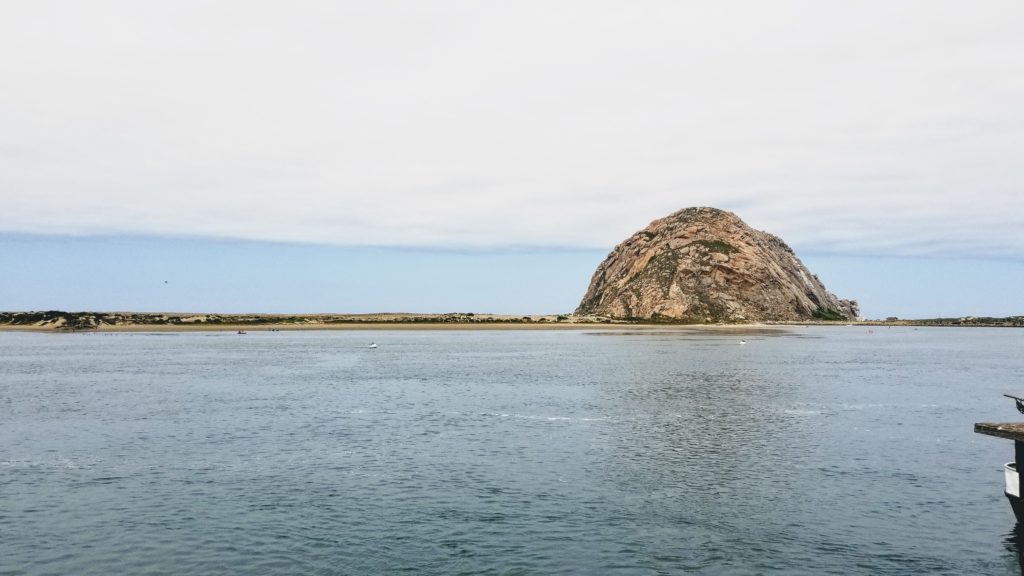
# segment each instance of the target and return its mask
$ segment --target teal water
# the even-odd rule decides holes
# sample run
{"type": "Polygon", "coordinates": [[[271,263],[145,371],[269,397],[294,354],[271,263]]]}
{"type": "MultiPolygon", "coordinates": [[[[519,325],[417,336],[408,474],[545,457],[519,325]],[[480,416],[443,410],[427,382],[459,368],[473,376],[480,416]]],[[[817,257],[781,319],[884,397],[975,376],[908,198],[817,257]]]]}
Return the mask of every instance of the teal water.
{"type": "Polygon", "coordinates": [[[289,332],[138,334],[0,334],[0,574],[280,574],[674,574],[689,571],[711,574],[1019,574],[1013,513],[1002,494],[1001,464],[1012,459],[1012,443],[973,434],[973,422],[1019,419],[1003,393],[1024,393],[1024,330],[809,328],[781,332],[705,333],[677,330],[598,332],[579,331],[289,332]]]}

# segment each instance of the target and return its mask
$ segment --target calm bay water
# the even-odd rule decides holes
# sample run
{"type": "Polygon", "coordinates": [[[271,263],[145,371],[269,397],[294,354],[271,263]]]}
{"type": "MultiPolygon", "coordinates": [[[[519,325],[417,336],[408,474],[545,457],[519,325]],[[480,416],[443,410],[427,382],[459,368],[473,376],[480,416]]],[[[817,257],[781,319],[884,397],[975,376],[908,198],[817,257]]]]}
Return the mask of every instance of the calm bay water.
{"type": "Polygon", "coordinates": [[[1001,463],[1012,459],[1012,443],[973,434],[973,422],[1019,419],[1003,393],[1024,393],[1024,330],[811,328],[765,333],[657,331],[428,331],[126,334],[0,334],[0,574],[221,573],[389,574],[673,574],[690,570],[712,574],[792,573],[797,574],[1019,574],[1014,519],[1002,492],[1001,463]]]}

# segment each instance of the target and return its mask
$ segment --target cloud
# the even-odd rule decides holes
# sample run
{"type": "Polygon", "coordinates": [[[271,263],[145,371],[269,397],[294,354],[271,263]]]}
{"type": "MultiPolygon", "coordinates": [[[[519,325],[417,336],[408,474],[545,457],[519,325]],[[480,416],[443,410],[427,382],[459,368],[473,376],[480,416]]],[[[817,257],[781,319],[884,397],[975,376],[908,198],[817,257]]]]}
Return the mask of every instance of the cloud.
{"type": "Polygon", "coordinates": [[[31,2],[9,7],[0,28],[0,231],[37,233],[190,235],[339,244],[456,247],[540,246],[609,247],[653,219],[688,205],[711,205],[734,210],[753,225],[777,234],[804,251],[843,254],[1016,256],[1024,250],[1024,164],[1018,160],[1024,145],[1024,6],[1018,3],[808,1],[687,3],[671,2],[351,2],[179,2],[163,5],[132,2],[31,2]]]}

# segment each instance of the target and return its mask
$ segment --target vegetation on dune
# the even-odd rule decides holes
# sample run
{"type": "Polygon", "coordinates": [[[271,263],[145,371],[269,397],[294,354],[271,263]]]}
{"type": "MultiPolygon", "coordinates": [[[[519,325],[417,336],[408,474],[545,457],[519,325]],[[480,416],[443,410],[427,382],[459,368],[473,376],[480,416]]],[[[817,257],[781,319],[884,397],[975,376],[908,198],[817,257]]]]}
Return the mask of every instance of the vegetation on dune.
{"type": "Polygon", "coordinates": [[[819,307],[812,314],[813,317],[817,319],[829,321],[844,321],[848,319],[845,316],[832,309],[819,307]]]}
{"type": "Polygon", "coordinates": [[[307,316],[295,315],[290,316],[267,314],[176,314],[97,312],[71,312],[53,310],[49,311],[0,312],[0,326],[32,326],[62,330],[88,330],[106,326],[158,326],[165,325],[188,326],[259,326],[292,325],[306,326],[352,324],[402,324],[406,323],[447,324],[481,324],[591,322],[602,321],[598,319],[582,320],[566,314],[548,316],[542,315],[509,316],[469,313],[421,314],[316,314],[307,316]]]}

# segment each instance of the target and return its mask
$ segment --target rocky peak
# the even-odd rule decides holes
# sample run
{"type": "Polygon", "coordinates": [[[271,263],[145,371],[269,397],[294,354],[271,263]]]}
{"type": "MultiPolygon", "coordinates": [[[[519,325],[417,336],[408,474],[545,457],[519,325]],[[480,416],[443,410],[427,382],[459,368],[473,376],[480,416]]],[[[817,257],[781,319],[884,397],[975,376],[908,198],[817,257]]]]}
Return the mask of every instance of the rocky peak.
{"type": "Polygon", "coordinates": [[[796,321],[818,318],[835,320],[854,319],[858,313],[856,301],[840,299],[828,292],[816,276],[812,275],[781,238],[751,228],[733,213],[710,207],[686,208],[655,221],[617,246],[597,269],[577,312],[614,318],[695,322],[796,321]]]}

